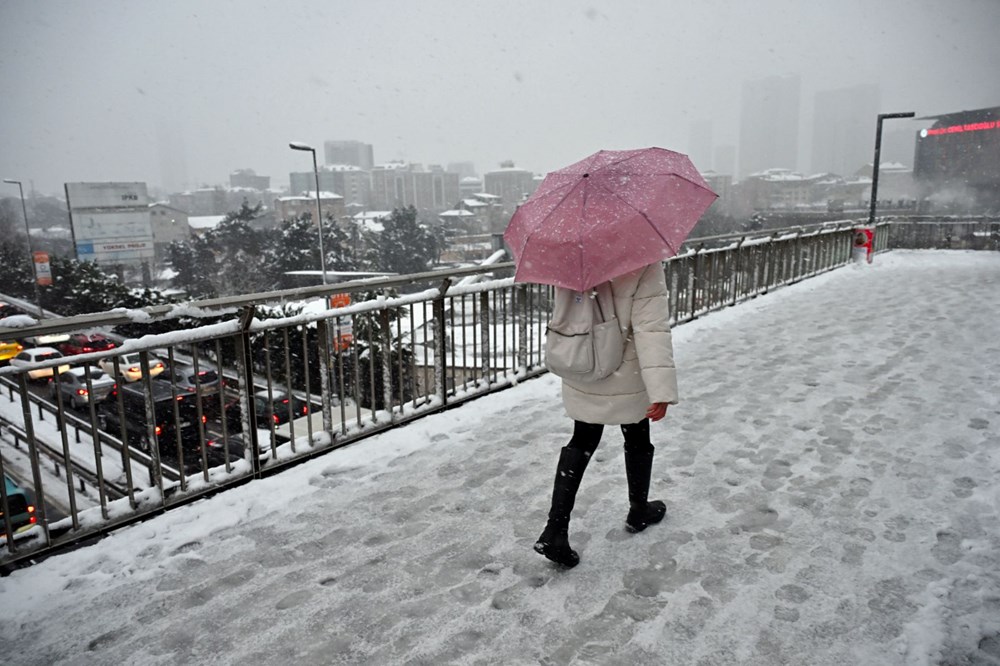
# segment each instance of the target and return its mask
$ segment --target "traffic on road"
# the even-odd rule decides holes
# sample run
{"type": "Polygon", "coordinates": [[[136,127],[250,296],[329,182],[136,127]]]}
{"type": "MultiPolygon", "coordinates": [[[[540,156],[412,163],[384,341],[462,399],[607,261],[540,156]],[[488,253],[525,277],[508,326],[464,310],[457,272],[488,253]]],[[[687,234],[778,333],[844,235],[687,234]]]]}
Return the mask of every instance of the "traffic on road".
{"type": "MultiPolygon", "coordinates": [[[[119,442],[127,451],[111,453],[129,459],[157,461],[159,474],[172,478],[201,474],[247,459],[248,441],[238,392],[227,385],[226,371],[211,360],[173,348],[151,353],[128,352],[117,355],[106,354],[94,361],[80,365],[75,359],[78,355],[112,351],[126,342],[104,332],[85,332],[37,339],[27,338],[0,341],[0,365],[24,368],[27,389],[38,409],[55,415],[63,432],[71,422],[77,434],[94,424],[94,439],[119,442]]],[[[314,416],[319,410],[317,403],[273,387],[259,390],[253,394],[258,461],[267,461],[273,450],[290,439],[279,430],[291,420],[314,416]]],[[[24,526],[22,496],[31,508],[32,484],[30,474],[10,475],[11,513],[20,531],[24,526]]],[[[0,319],[20,314],[18,309],[0,301],[0,319]]],[[[64,513],[47,502],[44,513],[49,522],[64,513]]],[[[6,390],[17,391],[17,384],[5,378],[6,390]]],[[[305,434],[305,424],[297,432],[305,434]]]]}

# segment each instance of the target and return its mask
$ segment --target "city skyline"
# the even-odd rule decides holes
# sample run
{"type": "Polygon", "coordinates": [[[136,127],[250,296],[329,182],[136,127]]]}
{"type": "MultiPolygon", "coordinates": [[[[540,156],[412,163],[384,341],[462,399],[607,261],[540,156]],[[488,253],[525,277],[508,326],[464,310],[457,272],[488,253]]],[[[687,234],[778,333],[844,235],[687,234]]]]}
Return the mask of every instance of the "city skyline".
{"type": "Polygon", "coordinates": [[[302,154],[288,150],[288,141],[304,141],[321,151],[328,140],[356,140],[373,145],[377,164],[399,159],[428,165],[472,161],[481,174],[508,160],[541,174],[599,150],[657,145],[687,153],[693,122],[711,122],[713,150],[740,144],[741,85],[747,81],[798,73],[802,99],[796,168],[809,166],[815,93],[870,84],[881,88],[880,112],[916,111],[917,117],[997,105],[992,63],[1000,61],[1000,46],[990,32],[1000,21],[1000,4],[983,0],[960,0],[946,18],[929,0],[892,0],[874,5],[855,0],[806,4],[773,0],[747,5],[713,1],[691,6],[644,2],[623,6],[600,1],[584,7],[566,1],[469,4],[440,0],[422,3],[334,4],[308,2],[291,8],[259,2],[105,2],[6,3],[0,9],[0,84],[5,92],[5,122],[0,129],[0,172],[50,194],[60,194],[63,182],[143,180],[153,186],[224,184],[232,170],[250,167],[280,188],[290,173],[309,169],[302,154]]]}

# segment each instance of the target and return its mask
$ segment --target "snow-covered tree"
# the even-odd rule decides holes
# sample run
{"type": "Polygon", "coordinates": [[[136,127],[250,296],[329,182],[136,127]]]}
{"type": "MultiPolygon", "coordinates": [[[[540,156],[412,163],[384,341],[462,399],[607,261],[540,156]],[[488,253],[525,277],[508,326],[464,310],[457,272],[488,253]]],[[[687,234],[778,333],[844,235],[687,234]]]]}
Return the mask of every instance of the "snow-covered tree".
{"type": "Polygon", "coordinates": [[[419,223],[416,208],[411,207],[393,209],[390,216],[383,220],[383,230],[379,232],[368,232],[366,243],[370,249],[367,259],[372,267],[379,270],[403,274],[415,273],[427,271],[439,253],[438,241],[428,227],[419,223]]]}

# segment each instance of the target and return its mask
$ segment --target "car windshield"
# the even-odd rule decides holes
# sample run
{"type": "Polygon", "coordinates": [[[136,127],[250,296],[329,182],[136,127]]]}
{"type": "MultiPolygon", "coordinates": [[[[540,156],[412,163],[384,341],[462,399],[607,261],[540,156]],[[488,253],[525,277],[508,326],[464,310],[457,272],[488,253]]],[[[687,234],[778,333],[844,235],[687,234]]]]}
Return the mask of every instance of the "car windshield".
{"type": "Polygon", "coordinates": [[[62,357],[59,353],[52,352],[47,353],[40,353],[35,355],[34,360],[39,362],[53,359],[62,357]]]}

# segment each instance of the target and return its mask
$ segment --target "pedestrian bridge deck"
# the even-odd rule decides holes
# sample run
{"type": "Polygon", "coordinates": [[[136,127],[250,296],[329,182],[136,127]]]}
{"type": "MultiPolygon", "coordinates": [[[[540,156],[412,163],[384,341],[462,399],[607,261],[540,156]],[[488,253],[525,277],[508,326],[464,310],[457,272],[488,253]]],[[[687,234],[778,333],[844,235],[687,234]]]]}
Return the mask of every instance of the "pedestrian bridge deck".
{"type": "Polygon", "coordinates": [[[18,664],[91,661],[110,663],[454,663],[807,664],[1000,663],[1000,393],[1000,253],[894,251],[868,267],[839,269],[674,329],[682,400],[652,432],[658,452],[652,485],[668,505],[667,521],[634,537],[623,530],[626,497],[620,434],[609,429],[584,480],[570,533],[583,562],[573,571],[558,571],[530,549],[544,521],[555,459],[572,426],[562,413],[556,379],[548,375],[405,426],[121,531],[95,544],[0,578],[0,641],[18,664]]]}

